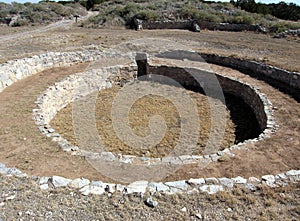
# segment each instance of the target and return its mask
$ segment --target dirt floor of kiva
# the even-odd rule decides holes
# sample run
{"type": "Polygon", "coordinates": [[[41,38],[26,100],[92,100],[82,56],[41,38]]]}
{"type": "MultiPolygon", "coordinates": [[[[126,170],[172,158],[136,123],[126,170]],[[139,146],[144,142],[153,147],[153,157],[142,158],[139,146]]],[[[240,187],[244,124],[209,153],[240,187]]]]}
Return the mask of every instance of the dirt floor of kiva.
{"type": "MultiPolygon", "coordinates": [[[[64,68],[56,68],[44,71],[20,81],[7,88],[1,93],[0,102],[0,123],[1,127],[0,132],[0,162],[6,163],[7,166],[16,167],[31,175],[58,175],[70,178],[84,177],[95,180],[111,181],[99,173],[81,157],[75,156],[62,152],[56,143],[45,137],[40,133],[37,126],[32,119],[32,110],[35,106],[34,102],[38,96],[49,86],[61,80],[66,76],[82,71],[86,68],[87,64],[79,64],[64,68]]],[[[175,173],[165,179],[170,180],[187,179],[191,177],[213,177],[260,176],[266,174],[274,174],[292,169],[299,169],[300,155],[300,135],[299,131],[300,127],[300,104],[287,95],[282,93],[263,82],[251,78],[234,70],[214,65],[210,67],[221,75],[237,77],[245,82],[258,87],[262,93],[265,93],[276,108],[275,115],[279,129],[272,137],[260,142],[246,145],[249,149],[235,152],[236,156],[232,158],[223,159],[222,162],[217,162],[209,164],[206,168],[199,168],[197,164],[183,166],[175,173]]]]}
{"type": "MultiPolygon", "coordinates": [[[[115,98],[122,87],[117,85],[110,88],[106,89],[99,92],[96,104],[96,110],[95,114],[96,120],[96,126],[99,132],[101,139],[104,143],[106,150],[118,154],[131,155],[143,157],[154,157],[161,158],[170,155],[179,142],[181,130],[181,117],[173,103],[169,100],[161,96],[153,95],[148,95],[136,100],[136,101],[130,109],[129,118],[130,126],[135,134],[141,137],[145,137],[150,134],[149,123],[150,116],[158,115],[162,117],[166,124],[166,132],[162,140],[158,143],[149,147],[143,146],[130,146],[124,143],[116,134],[112,122],[111,109],[115,98]]],[[[211,128],[210,109],[208,98],[206,96],[196,92],[188,91],[188,95],[194,101],[197,106],[197,115],[199,116],[198,129],[199,132],[197,144],[190,152],[194,155],[202,155],[209,138],[211,128]]],[[[74,145],[79,145],[74,134],[74,129],[72,125],[72,103],[59,112],[50,123],[55,130],[74,145]]],[[[226,109],[226,125],[223,141],[217,150],[222,150],[229,147],[234,144],[235,138],[235,127],[230,117],[229,109],[226,109]]],[[[156,83],[156,87],[170,91],[177,90],[179,95],[187,90],[156,83]]],[[[124,111],[124,106],[116,106],[115,112],[119,113],[124,111]]],[[[209,102],[214,102],[215,105],[222,105],[221,100],[213,99],[209,102]]],[[[154,83],[144,83],[155,89],[154,83]]],[[[192,118],[192,115],[187,112],[184,117],[188,117],[192,118]]]]}

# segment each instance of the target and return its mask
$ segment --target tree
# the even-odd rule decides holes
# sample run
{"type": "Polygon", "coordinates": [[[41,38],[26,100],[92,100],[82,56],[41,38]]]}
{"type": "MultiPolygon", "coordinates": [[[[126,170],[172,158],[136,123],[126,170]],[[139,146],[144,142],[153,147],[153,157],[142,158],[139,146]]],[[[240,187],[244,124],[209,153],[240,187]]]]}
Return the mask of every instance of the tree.
{"type": "Polygon", "coordinates": [[[103,3],[105,0],[87,0],[86,5],[86,9],[89,10],[93,8],[94,6],[94,5],[103,3]]]}
{"type": "Polygon", "coordinates": [[[295,21],[300,20],[300,7],[293,3],[288,4],[282,1],[280,3],[276,4],[269,4],[255,3],[255,0],[239,0],[235,1],[231,0],[231,3],[235,5],[235,7],[239,7],[244,10],[250,12],[255,13],[266,14],[270,14],[278,18],[286,20],[293,20],[295,21]]]}

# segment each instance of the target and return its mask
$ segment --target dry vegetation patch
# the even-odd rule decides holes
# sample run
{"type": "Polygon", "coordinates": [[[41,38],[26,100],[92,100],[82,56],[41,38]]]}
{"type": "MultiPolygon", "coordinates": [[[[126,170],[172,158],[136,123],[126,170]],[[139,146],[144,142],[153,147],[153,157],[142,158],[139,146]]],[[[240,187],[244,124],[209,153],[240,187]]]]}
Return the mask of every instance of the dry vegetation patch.
{"type": "MultiPolygon", "coordinates": [[[[112,88],[101,90],[98,95],[95,114],[96,120],[96,126],[103,141],[108,150],[114,153],[140,156],[155,157],[163,157],[168,155],[175,147],[178,143],[181,129],[181,123],[182,119],[173,103],[166,98],[155,95],[147,95],[137,100],[130,109],[129,118],[130,126],[135,134],[141,137],[145,137],[150,133],[149,122],[151,116],[158,115],[162,117],[165,121],[167,128],[166,134],[158,144],[149,148],[142,147],[138,148],[130,147],[123,142],[116,134],[112,124],[111,109],[115,97],[122,87],[114,85],[112,88]]],[[[201,155],[206,145],[209,138],[211,127],[211,116],[209,104],[207,97],[199,93],[188,91],[188,94],[193,100],[197,106],[199,119],[199,137],[197,147],[193,149],[193,154],[197,155],[201,155]]],[[[68,140],[77,146],[76,138],[74,135],[72,123],[72,105],[69,105],[60,111],[50,123],[54,129],[68,140]]],[[[228,110],[226,112],[227,123],[224,138],[220,147],[221,150],[230,146],[235,142],[235,126],[230,118],[230,114],[228,110]]],[[[171,92],[174,90],[171,86],[164,85],[159,87],[164,87],[171,92]]],[[[215,99],[212,101],[216,104],[222,105],[220,101],[215,99]]],[[[185,89],[176,88],[179,92],[183,93],[185,89]]],[[[155,88],[156,83],[151,83],[155,88]]]]}
{"type": "Polygon", "coordinates": [[[14,200],[5,200],[5,197],[0,197],[0,211],[1,217],[5,220],[62,220],[66,219],[79,220],[164,220],[257,220],[265,221],[270,220],[288,220],[295,221],[300,219],[300,206],[299,202],[300,192],[300,188],[299,183],[284,187],[271,188],[263,186],[253,192],[241,186],[236,188],[232,191],[226,191],[217,193],[213,195],[209,195],[205,193],[181,194],[170,195],[157,193],[151,197],[158,202],[158,206],[154,208],[149,207],[145,205],[145,199],[151,195],[147,193],[143,196],[136,194],[124,195],[120,193],[83,196],[78,192],[68,188],[61,188],[45,191],[41,191],[36,183],[33,179],[17,179],[13,177],[4,177],[0,175],[0,181],[2,185],[0,191],[0,196],[15,196],[14,200]]]}

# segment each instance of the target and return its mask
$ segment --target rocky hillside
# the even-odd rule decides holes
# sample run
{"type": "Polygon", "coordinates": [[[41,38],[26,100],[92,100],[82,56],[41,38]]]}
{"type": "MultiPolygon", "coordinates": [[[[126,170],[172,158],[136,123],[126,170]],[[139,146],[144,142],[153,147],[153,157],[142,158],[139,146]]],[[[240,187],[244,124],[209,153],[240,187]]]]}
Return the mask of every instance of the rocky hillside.
{"type": "Polygon", "coordinates": [[[184,0],[180,1],[160,0],[151,1],[139,0],[110,0],[106,1],[96,0],[87,0],[94,2],[93,6],[90,10],[98,11],[99,14],[82,23],[82,27],[97,28],[108,26],[124,25],[128,26],[132,24],[132,18],[135,17],[142,20],[149,21],[154,21],[161,20],[167,21],[194,20],[207,22],[211,22],[217,24],[223,23],[253,25],[259,25],[271,32],[278,33],[290,29],[296,29],[300,28],[300,23],[298,22],[287,21],[281,20],[269,14],[250,13],[235,6],[234,2],[230,3],[226,2],[218,2],[218,3],[199,0],[194,1],[184,0]]]}
{"type": "Polygon", "coordinates": [[[186,0],[177,1],[165,0],[156,0],[152,1],[140,0],[77,0],[73,2],[60,1],[59,3],[46,1],[35,4],[31,3],[21,4],[14,2],[12,4],[0,3],[0,23],[12,26],[19,26],[41,24],[46,24],[60,20],[64,18],[72,18],[76,15],[80,16],[86,14],[88,9],[96,12],[95,15],[79,24],[86,28],[121,27],[132,27],[134,18],[149,22],[156,21],[170,21],[174,22],[183,21],[196,21],[199,23],[210,23],[209,26],[214,27],[218,27],[224,24],[230,24],[254,26],[258,26],[271,33],[280,33],[289,30],[300,29],[300,22],[281,20],[267,13],[252,13],[242,9],[235,1],[227,2],[214,2],[199,0],[192,1],[186,0]]]}
{"type": "Polygon", "coordinates": [[[80,4],[69,3],[64,5],[59,3],[53,2],[42,2],[37,4],[29,3],[22,4],[14,2],[12,4],[0,3],[0,23],[5,24],[12,26],[19,26],[41,24],[48,24],[65,18],[69,19],[77,15],[81,16],[87,13],[86,9],[80,4]]]}

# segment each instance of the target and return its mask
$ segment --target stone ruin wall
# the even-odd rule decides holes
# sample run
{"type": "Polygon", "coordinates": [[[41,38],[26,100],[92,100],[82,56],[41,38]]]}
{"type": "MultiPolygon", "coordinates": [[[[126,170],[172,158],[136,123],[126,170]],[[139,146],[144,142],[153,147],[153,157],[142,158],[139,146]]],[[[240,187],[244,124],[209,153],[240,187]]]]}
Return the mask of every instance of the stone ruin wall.
{"type": "Polygon", "coordinates": [[[45,54],[37,55],[28,58],[18,59],[12,60],[5,63],[0,64],[0,92],[4,90],[5,88],[22,79],[42,71],[52,68],[56,67],[69,66],[76,63],[92,61],[99,57],[101,53],[96,50],[90,50],[88,51],[66,52],[56,52],[58,53],[50,52],[45,54]]]}
{"type": "Polygon", "coordinates": [[[232,31],[236,32],[247,31],[254,31],[263,32],[263,28],[258,25],[236,24],[222,23],[218,23],[203,21],[184,20],[182,21],[142,21],[142,25],[143,29],[151,29],[149,30],[158,29],[176,29],[193,30],[193,26],[192,28],[193,23],[194,23],[198,24],[201,29],[215,30],[224,31],[232,31]]]}
{"type": "MultiPolygon", "coordinates": [[[[269,126],[268,121],[266,111],[269,112],[268,107],[270,104],[268,100],[261,97],[258,92],[256,88],[252,87],[251,85],[240,82],[236,79],[232,79],[218,75],[216,76],[224,93],[229,93],[241,98],[243,100],[250,106],[253,111],[260,126],[261,132],[265,130],[267,127],[271,128],[274,124],[273,120],[269,121],[269,126]]],[[[151,66],[149,72],[150,74],[161,75],[169,77],[180,83],[181,85],[194,88],[202,87],[198,83],[189,73],[191,70],[180,68],[163,66],[155,67],[151,66]]],[[[208,75],[211,73],[201,71],[200,74],[203,75],[208,75]]]]}
{"type": "Polygon", "coordinates": [[[300,73],[288,71],[283,69],[279,68],[260,62],[248,60],[244,60],[237,58],[231,57],[227,57],[214,54],[207,54],[201,53],[200,55],[206,62],[228,67],[238,70],[255,78],[263,80],[269,84],[275,87],[280,89],[284,92],[289,94],[293,97],[299,102],[300,100],[300,92],[299,94],[300,86],[300,73]]]}
{"type": "MultiPolygon", "coordinates": [[[[255,189],[257,185],[266,184],[270,186],[285,185],[289,182],[299,181],[300,177],[300,171],[292,170],[285,173],[274,175],[267,175],[263,176],[259,179],[252,177],[246,179],[241,177],[231,178],[207,178],[205,179],[201,178],[162,183],[146,182],[141,183],[135,182],[127,186],[115,184],[109,184],[98,181],[91,181],[81,178],[71,180],[60,177],[54,176],[52,178],[56,187],[69,186],[80,189],[79,191],[84,195],[93,194],[103,194],[108,185],[110,188],[116,187],[117,191],[124,191],[126,188],[126,193],[151,191],[156,192],[161,191],[171,193],[192,191],[197,185],[201,191],[211,193],[223,190],[227,188],[231,189],[236,185],[245,185],[246,188],[255,189]]],[[[0,65],[0,92],[13,83],[26,77],[47,69],[55,67],[66,66],[76,63],[95,60],[101,53],[98,51],[83,51],[79,52],[55,53],[49,53],[32,57],[10,61],[0,65]]],[[[299,73],[285,71],[265,64],[249,61],[244,62],[234,58],[227,58],[214,55],[206,55],[207,62],[213,62],[237,68],[248,68],[253,71],[258,75],[265,72],[266,75],[272,75],[271,77],[277,81],[282,83],[288,87],[291,87],[299,90],[299,73]],[[283,73],[287,76],[282,76],[283,73]]],[[[247,89],[247,86],[240,83],[233,83],[233,80],[226,80],[219,78],[222,85],[227,89],[228,84],[233,88],[225,90],[240,91],[240,87],[244,88],[243,96],[246,102],[249,95],[253,96],[253,89],[247,89]]],[[[3,174],[19,176],[27,176],[16,168],[8,168],[3,164],[0,163],[0,173],[3,174]]],[[[55,90],[61,91],[66,85],[70,89],[75,86],[71,84],[76,82],[76,77],[71,76],[66,79],[71,79],[70,84],[62,85],[57,84],[47,91],[53,95],[57,94],[55,90]]],[[[47,184],[48,177],[40,177],[37,181],[42,190],[49,188],[47,184]]],[[[251,97],[248,102],[254,101],[252,106],[257,106],[260,113],[262,103],[251,97]]],[[[104,88],[110,86],[106,79],[102,84],[104,88]]],[[[229,150],[240,149],[241,145],[235,145],[229,150]]],[[[218,153],[205,160],[213,160],[213,158],[221,154],[218,153]]],[[[62,108],[65,104],[59,103],[56,108],[62,108]]],[[[49,112],[50,119],[53,116],[53,108],[49,112]]],[[[107,73],[111,73],[112,69],[106,69],[107,73]]],[[[187,84],[192,79],[185,78],[187,84]]],[[[228,149],[225,153],[231,153],[228,149]]],[[[261,120],[264,114],[262,114],[261,120]]]]}

